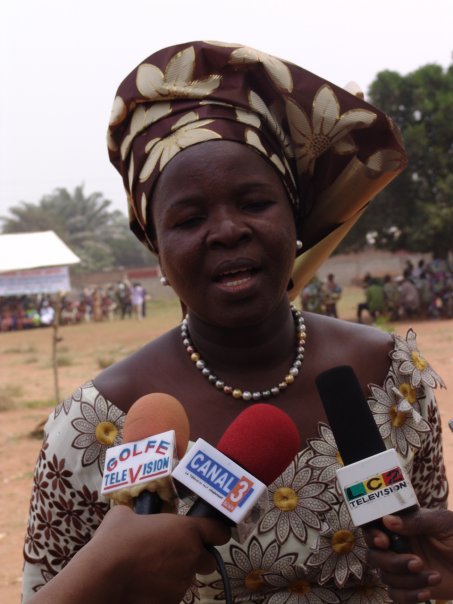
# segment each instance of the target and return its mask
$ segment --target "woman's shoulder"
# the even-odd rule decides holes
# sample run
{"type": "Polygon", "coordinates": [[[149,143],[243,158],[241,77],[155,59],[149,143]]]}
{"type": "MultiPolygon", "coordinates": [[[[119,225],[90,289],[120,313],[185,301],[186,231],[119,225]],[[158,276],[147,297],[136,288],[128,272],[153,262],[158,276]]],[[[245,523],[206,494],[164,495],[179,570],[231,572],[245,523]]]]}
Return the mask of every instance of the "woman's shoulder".
{"type": "Polygon", "coordinates": [[[353,367],[364,390],[372,383],[379,384],[383,383],[389,371],[391,363],[391,354],[396,343],[393,335],[375,327],[310,313],[304,313],[307,329],[307,355],[310,347],[313,355],[320,360],[322,370],[339,365],[349,365],[353,367]]]}
{"type": "Polygon", "coordinates": [[[174,345],[178,340],[178,328],[174,328],[148,343],[133,353],[102,371],[93,381],[96,387],[102,394],[106,398],[126,413],[130,407],[139,397],[159,389],[159,376],[170,373],[172,364],[177,361],[179,347],[174,345]]]}
{"type": "Polygon", "coordinates": [[[304,313],[305,320],[308,328],[312,329],[317,335],[334,339],[342,339],[346,345],[349,343],[355,346],[358,342],[363,347],[371,348],[374,352],[380,348],[390,351],[394,344],[394,339],[391,334],[376,327],[313,313],[304,313]]]}

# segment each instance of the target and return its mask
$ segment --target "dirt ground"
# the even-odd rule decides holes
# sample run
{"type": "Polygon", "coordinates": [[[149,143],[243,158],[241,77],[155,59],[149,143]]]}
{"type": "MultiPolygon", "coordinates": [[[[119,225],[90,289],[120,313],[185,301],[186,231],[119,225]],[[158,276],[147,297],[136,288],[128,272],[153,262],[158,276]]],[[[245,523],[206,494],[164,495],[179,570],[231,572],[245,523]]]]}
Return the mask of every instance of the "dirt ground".
{"type": "MultiPolygon", "coordinates": [[[[0,334],[0,393],[3,397],[3,408],[0,412],[0,480],[2,487],[0,491],[0,602],[20,602],[20,580],[22,561],[22,546],[25,529],[34,463],[40,447],[40,440],[29,435],[52,409],[54,392],[53,374],[50,366],[51,330],[41,329],[32,331],[0,334]]],[[[61,396],[66,395],[86,379],[97,374],[102,363],[124,356],[174,322],[179,313],[176,306],[168,313],[164,314],[156,321],[149,317],[142,322],[130,320],[92,325],[69,326],[61,329],[63,340],[59,346],[66,357],[66,365],[59,370],[61,396]]],[[[432,320],[413,323],[422,353],[443,377],[449,389],[438,392],[438,400],[444,427],[444,450],[450,482],[453,483],[453,435],[446,424],[453,415],[453,320],[432,320]]],[[[408,325],[401,323],[396,325],[397,333],[405,333],[408,325]]],[[[453,510],[453,493],[449,504],[453,510]]]]}

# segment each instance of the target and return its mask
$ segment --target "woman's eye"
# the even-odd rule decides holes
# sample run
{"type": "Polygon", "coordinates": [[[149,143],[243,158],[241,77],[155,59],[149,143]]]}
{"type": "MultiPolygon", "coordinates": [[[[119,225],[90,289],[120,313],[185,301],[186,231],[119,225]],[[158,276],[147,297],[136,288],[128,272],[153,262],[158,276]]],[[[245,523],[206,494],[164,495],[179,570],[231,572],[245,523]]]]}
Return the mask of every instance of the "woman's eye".
{"type": "Polygon", "coordinates": [[[187,229],[193,228],[200,224],[203,220],[203,216],[201,215],[194,215],[177,220],[174,225],[176,228],[180,228],[187,229]]]}
{"type": "Polygon", "coordinates": [[[258,201],[251,201],[244,204],[243,203],[243,207],[246,211],[255,212],[260,212],[264,211],[268,208],[274,204],[275,203],[269,200],[260,200],[258,201]]]}

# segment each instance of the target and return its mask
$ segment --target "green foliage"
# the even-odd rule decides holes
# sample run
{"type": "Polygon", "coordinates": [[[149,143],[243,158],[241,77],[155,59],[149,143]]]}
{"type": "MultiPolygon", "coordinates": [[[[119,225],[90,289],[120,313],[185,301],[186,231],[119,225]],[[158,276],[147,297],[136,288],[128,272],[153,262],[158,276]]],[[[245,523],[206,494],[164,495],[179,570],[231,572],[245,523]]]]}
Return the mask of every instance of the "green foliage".
{"type": "Polygon", "coordinates": [[[114,267],[143,266],[152,264],[152,255],[130,232],[127,217],[119,211],[109,211],[111,203],[98,191],[85,196],[83,185],[79,185],[71,194],[66,188],[59,188],[42,198],[38,204],[23,202],[9,209],[10,217],[0,217],[3,224],[2,233],[34,232],[52,229],[82,260],[81,264],[71,270],[78,271],[97,271],[114,267]]]}
{"type": "Polygon", "coordinates": [[[390,321],[388,317],[384,315],[381,315],[376,318],[374,322],[374,326],[378,328],[387,333],[393,333],[395,330],[395,328],[390,321]]]}
{"type": "Polygon", "coordinates": [[[36,346],[32,344],[28,344],[24,345],[23,344],[21,345],[12,347],[2,350],[3,354],[19,354],[34,353],[37,351],[36,346]]]}
{"type": "Polygon", "coordinates": [[[117,360],[115,356],[111,355],[102,355],[97,358],[97,364],[99,369],[105,369],[110,366],[114,364],[117,360]]]}
{"type": "Polygon", "coordinates": [[[58,353],[57,358],[57,363],[58,367],[67,367],[73,365],[74,361],[72,357],[70,355],[58,353]]]}
{"type": "Polygon", "coordinates": [[[23,390],[21,386],[16,384],[6,384],[1,386],[0,387],[0,412],[9,410],[15,408],[17,404],[18,399],[22,396],[23,390]]]}
{"type": "Polygon", "coordinates": [[[376,231],[376,246],[392,250],[404,249],[416,252],[431,252],[438,257],[445,257],[453,247],[453,65],[446,70],[437,65],[426,65],[405,76],[391,71],[380,72],[370,87],[371,102],[392,117],[401,130],[405,141],[410,166],[388,187],[376,199],[342,244],[342,250],[357,250],[364,246],[366,232],[376,231]]]}
{"type": "Polygon", "coordinates": [[[104,350],[97,358],[97,367],[100,369],[104,369],[112,365],[123,358],[127,355],[129,351],[124,348],[122,345],[111,350],[104,350]]]}

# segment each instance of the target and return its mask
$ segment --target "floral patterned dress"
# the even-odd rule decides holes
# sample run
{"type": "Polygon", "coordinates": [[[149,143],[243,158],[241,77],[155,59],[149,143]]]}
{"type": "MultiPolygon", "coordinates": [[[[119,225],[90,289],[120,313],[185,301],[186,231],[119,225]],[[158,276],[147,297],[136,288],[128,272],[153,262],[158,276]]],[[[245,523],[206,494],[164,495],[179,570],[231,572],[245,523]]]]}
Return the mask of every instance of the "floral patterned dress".
{"type": "MultiPolygon", "coordinates": [[[[366,546],[360,530],[354,527],[339,491],[335,472],[340,465],[337,447],[329,426],[320,422],[317,437],[312,438],[284,472],[269,488],[269,508],[256,529],[242,545],[232,540],[219,548],[226,565],[235,602],[277,604],[379,604],[391,601],[377,575],[365,566],[366,546]]],[[[28,527],[24,549],[24,601],[57,573],[90,538],[110,506],[109,501],[99,495],[106,448],[120,443],[124,413],[101,395],[92,382],[87,382],[59,405],[51,415],[46,426],[46,435],[36,466],[28,527]]],[[[448,491],[442,453],[440,419],[433,390],[444,383],[417,350],[414,331],[410,330],[405,338],[395,335],[389,372],[382,386],[370,385],[369,404],[386,445],[399,451],[421,505],[434,508],[446,506],[448,491]]],[[[225,601],[224,588],[219,573],[199,577],[183,599],[186,604],[201,602],[212,604],[225,601]]]]}

